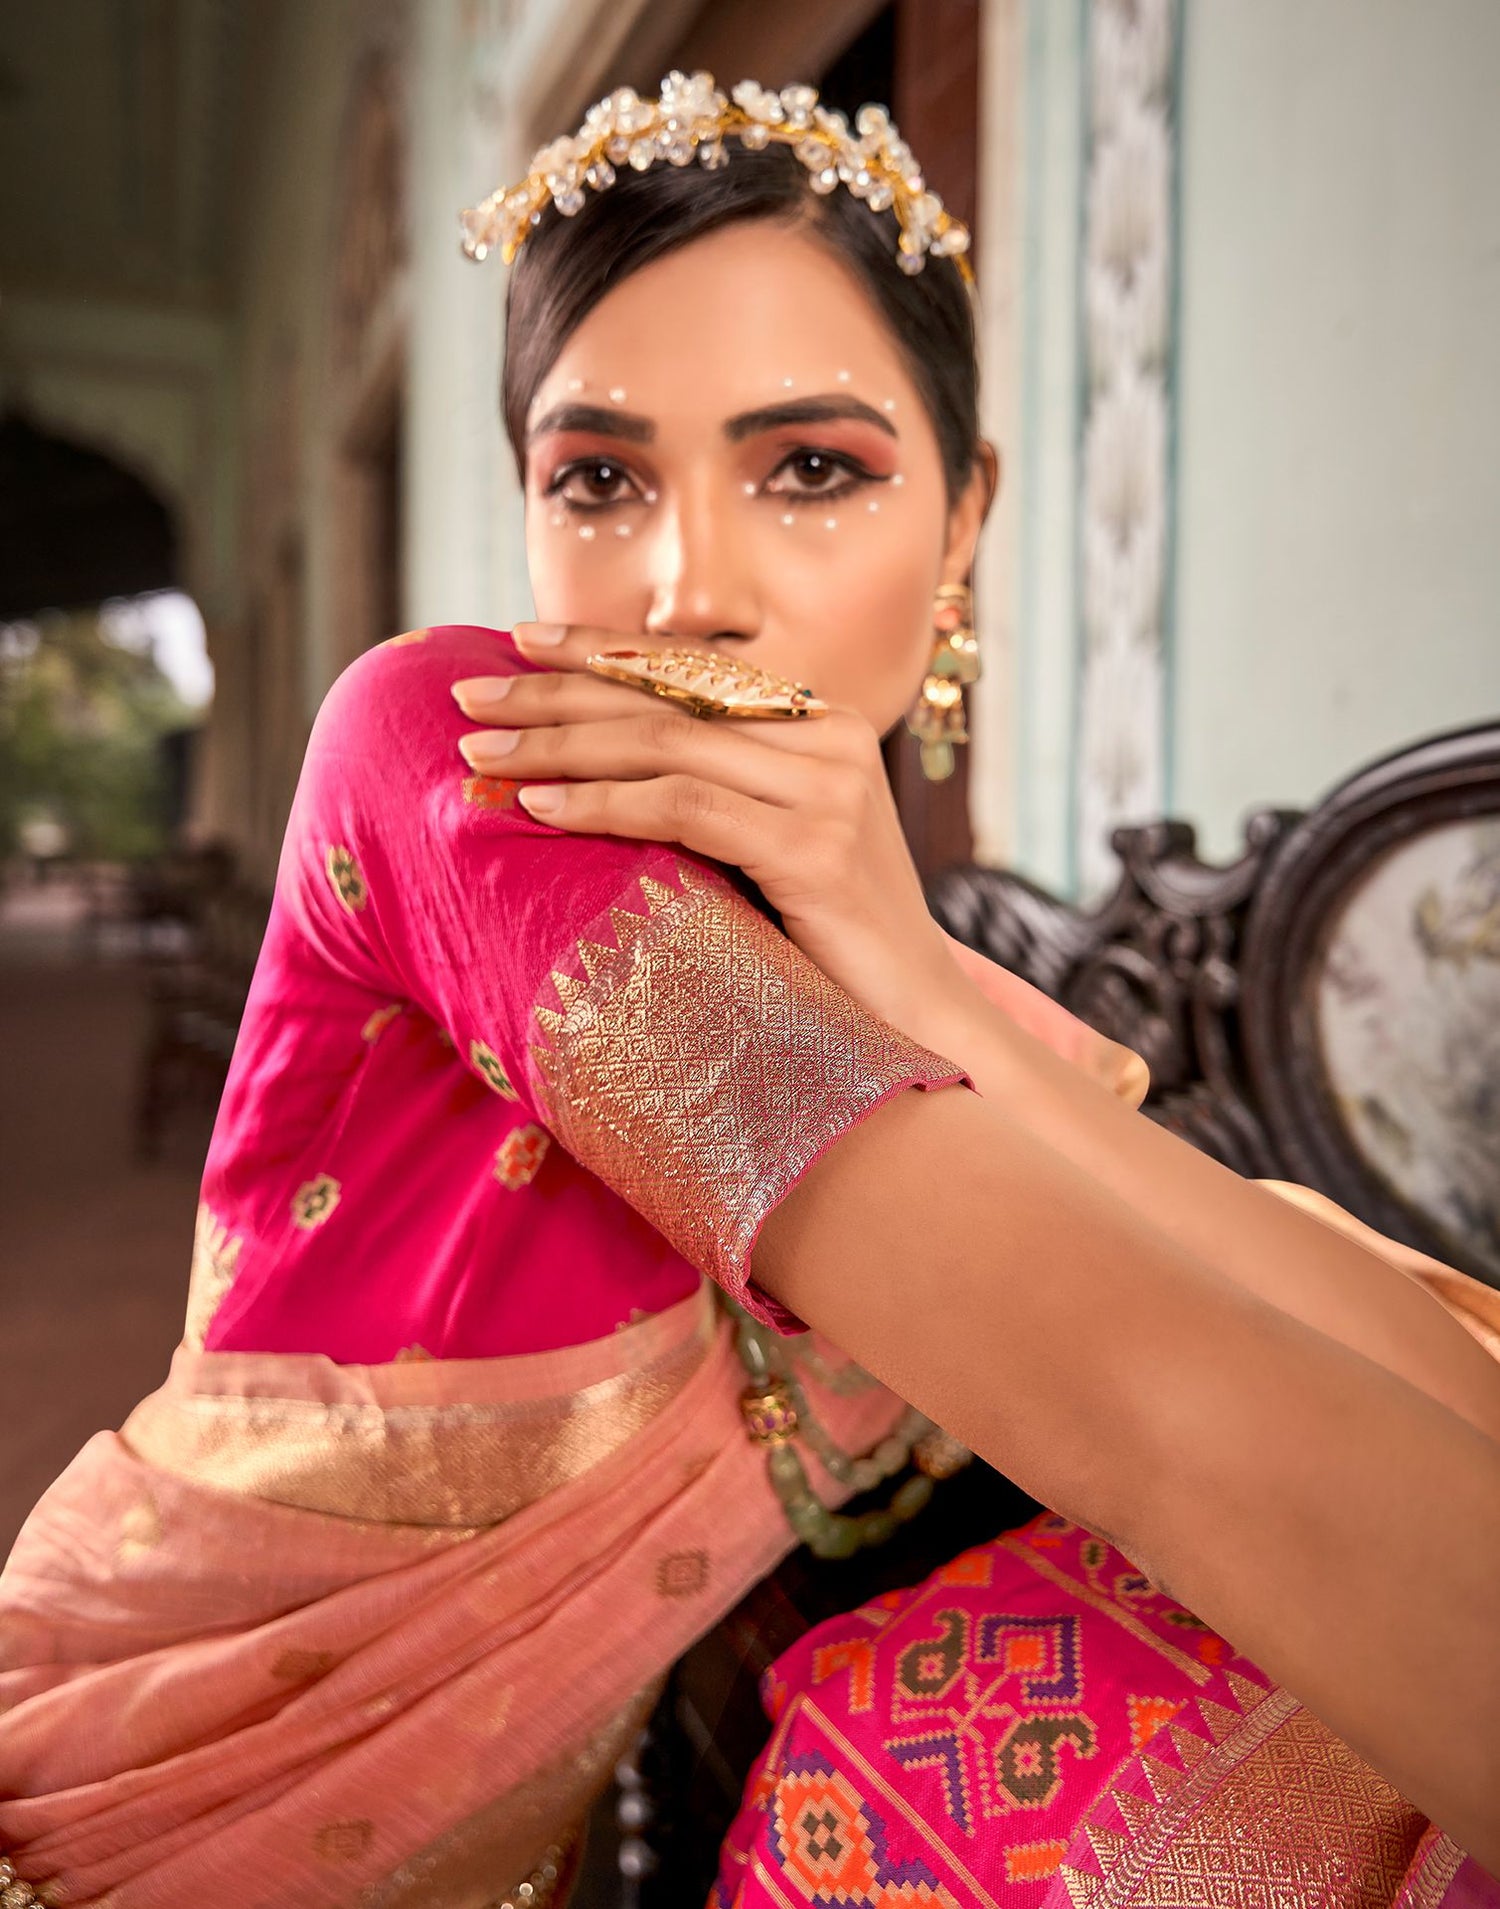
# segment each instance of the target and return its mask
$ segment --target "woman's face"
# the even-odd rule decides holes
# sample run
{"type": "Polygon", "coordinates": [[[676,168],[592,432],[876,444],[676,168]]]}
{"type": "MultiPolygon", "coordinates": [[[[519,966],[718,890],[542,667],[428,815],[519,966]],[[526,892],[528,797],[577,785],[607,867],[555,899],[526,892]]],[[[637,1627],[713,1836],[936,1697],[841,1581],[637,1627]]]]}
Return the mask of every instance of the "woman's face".
{"type": "Polygon", "coordinates": [[[525,541],[538,618],[729,651],[860,710],[883,733],[911,702],[932,647],[932,599],[939,584],[966,579],[990,487],[983,469],[950,512],[935,431],[883,321],[852,274],[814,237],[760,220],[723,227],[638,270],[599,302],[573,333],[537,391],[527,419],[525,541]]]}

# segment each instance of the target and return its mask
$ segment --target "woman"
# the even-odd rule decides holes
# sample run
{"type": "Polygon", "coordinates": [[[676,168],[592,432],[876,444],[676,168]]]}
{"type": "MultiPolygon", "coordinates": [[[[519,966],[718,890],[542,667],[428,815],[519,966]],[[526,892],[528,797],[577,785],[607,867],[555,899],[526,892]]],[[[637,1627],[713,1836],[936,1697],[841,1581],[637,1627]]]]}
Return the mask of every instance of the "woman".
{"type": "MultiPolygon", "coordinates": [[[[69,1902],[307,1904],[534,1901],[566,1890],[566,1844],[674,1657],[804,1533],[832,1549],[878,1531],[838,1523],[837,1497],[898,1466],[924,1423],[812,1352],[741,1410],[731,1328],[705,1302],[703,1270],[763,1324],[812,1325],[1067,1516],[1101,1527],[1266,1668],[1222,1654],[1220,1686],[1262,1728],[1278,1675],[1382,1770],[1339,1765],[1402,1862],[1378,1899],[1363,1873],[1326,1901],[1437,1900],[1473,1873],[1397,1788],[1493,1865],[1494,1656],[1486,1636],[1500,1407],[1492,1362],[1423,1284],[1353,1239],[1215,1168],[1128,1112],[1140,1070],[1014,983],[952,950],[927,919],[880,775],[876,741],[928,675],[919,721],[939,768],[969,660],[960,597],[997,468],[976,432],[972,321],[957,228],[927,199],[883,114],[849,135],[798,88],[778,97],[673,76],[656,104],[616,94],[471,226],[471,243],[514,249],[504,409],[526,482],[528,562],[545,625],[412,632],[356,663],[320,713],[288,831],[273,915],[206,1171],[187,1338],[167,1387],[85,1451],[37,1508],[4,1575],[0,1614],[0,1840],[23,1879],[69,1902]],[[753,727],[687,712],[777,715],[753,727]],[[1421,1555],[1403,1519],[1427,1507],[1421,1555]]],[[[848,1882],[755,1868],[762,1801],[815,1774],[822,1808],[850,1772],[781,1730],[729,1851],[727,1888],[859,1901],[848,1882]]],[[[1096,1853],[1102,1736],[1039,1839],[1096,1853]]],[[[943,1902],[960,1887],[926,1855],[892,1855],[864,1899],[943,1902]]],[[[971,1630],[1015,1614],[1003,1540],[968,1574],[971,1630]]],[[[1286,1825],[1219,1814],[1220,1845],[1285,1854],[1286,1825]]],[[[1044,1624],[1099,1614],[1086,1585],[1027,1569],[1055,1595],[1044,1624]]],[[[961,1886],[983,1901],[1009,1886],[1010,1835],[961,1886]]],[[[1152,1587],[1152,1625],[1211,1635],[1152,1587]]],[[[1110,1627],[1085,1647],[1090,1678],[1113,1676],[1110,1627]]],[[[1038,1556],[1073,1530],[1058,1519],[1019,1540],[1038,1556]]],[[[1006,1642],[1018,1679],[1063,1673],[1006,1642]]],[[[805,1722],[789,1664],[772,1706],[805,1722]]]]}

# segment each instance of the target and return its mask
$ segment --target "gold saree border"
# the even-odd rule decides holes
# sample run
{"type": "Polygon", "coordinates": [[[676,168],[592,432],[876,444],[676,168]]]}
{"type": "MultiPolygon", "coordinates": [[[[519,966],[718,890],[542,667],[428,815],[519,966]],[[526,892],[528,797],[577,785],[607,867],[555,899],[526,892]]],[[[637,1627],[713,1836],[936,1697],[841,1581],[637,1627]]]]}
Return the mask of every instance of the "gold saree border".
{"type": "Polygon", "coordinates": [[[120,1433],[125,1446],[142,1462],[195,1484],[296,1509],[389,1525],[468,1530],[493,1526],[588,1470],[627,1442],[674,1398],[710,1349],[715,1320],[711,1290],[705,1286],[666,1312],[580,1348],[483,1360],[412,1362],[375,1367],[339,1366],[324,1357],[177,1351],[167,1384],[136,1407],[120,1433]]]}
{"type": "Polygon", "coordinates": [[[1145,1773],[1146,1786],[1108,1787],[1092,1807],[1083,1829],[1095,1868],[1077,1844],[1060,1872],[1073,1909],[1172,1909],[1196,1902],[1231,1902],[1239,1909],[1385,1909],[1399,1897],[1428,1826],[1426,1819],[1287,1691],[1275,1687],[1243,1717],[1202,1699],[1192,1700],[1203,1734],[1186,1727],[1186,1713],[1130,1765],[1145,1773]]]}
{"type": "Polygon", "coordinates": [[[762,1318],[795,1326],[789,1313],[747,1292],[750,1254],[763,1221],[825,1148],[893,1092],[907,1086],[957,1083],[962,1071],[864,1010],[719,875],[684,862],[676,866],[677,889],[646,874],[635,878],[574,949],[566,967],[554,969],[534,1010],[539,1036],[531,1050],[551,1128],[570,1153],[612,1187],[686,1258],[762,1318]]]}

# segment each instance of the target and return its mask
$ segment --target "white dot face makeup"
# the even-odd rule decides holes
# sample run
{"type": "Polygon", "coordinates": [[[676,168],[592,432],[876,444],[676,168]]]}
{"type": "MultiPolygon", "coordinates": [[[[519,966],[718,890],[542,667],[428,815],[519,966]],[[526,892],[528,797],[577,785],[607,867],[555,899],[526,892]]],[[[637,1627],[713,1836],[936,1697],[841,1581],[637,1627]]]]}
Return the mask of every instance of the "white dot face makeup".
{"type": "Polygon", "coordinates": [[[726,224],[617,281],[571,333],[539,390],[540,408],[527,440],[528,564],[539,619],[712,644],[732,629],[748,657],[890,725],[906,707],[931,655],[931,593],[953,532],[938,440],[917,385],[884,317],[819,240],[765,221],[726,224]]]}

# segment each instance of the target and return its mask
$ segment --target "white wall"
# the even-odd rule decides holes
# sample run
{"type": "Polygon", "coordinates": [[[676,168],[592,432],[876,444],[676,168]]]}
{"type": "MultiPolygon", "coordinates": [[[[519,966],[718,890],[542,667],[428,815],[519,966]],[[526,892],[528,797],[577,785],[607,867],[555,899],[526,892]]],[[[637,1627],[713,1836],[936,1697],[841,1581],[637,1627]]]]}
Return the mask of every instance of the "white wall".
{"type": "Polygon", "coordinates": [[[1494,0],[1186,0],[1181,145],[1178,515],[1171,807],[1202,824],[1208,849],[1229,853],[1244,809],[1263,802],[1304,806],[1349,769],[1407,740],[1500,710],[1500,12],[1494,0]]]}

